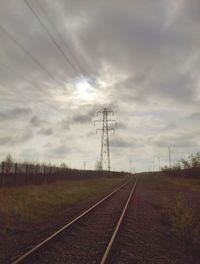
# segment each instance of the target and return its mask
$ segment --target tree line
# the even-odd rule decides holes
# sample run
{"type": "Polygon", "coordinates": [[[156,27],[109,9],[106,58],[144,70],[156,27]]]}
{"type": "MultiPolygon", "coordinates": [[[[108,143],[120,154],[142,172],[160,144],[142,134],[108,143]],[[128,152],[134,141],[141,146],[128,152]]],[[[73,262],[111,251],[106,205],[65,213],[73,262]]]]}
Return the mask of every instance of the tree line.
{"type": "Polygon", "coordinates": [[[27,161],[26,160],[22,162],[18,163],[16,163],[14,159],[11,155],[12,154],[7,154],[7,155],[3,161],[1,162],[3,165],[3,172],[7,174],[11,173],[12,172],[12,168],[16,165],[14,164],[20,164],[20,166],[28,166],[33,167],[35,166],[39,168],[49,167],[53,168],[54,167],[65,169],[70,169],[70,167],[64,162],[63,162],[58,166],[57,166],[54,164],[45,162],[27,161]]]}
{"type": "MultiPolygon", "coordinates": [[[[189,158],[183,159],[185,158],[180,159],[180,161],[174,164],[171,169],[173,170],[189,169],[193,169],[200,168],[200,152],[195,153],[197,154],[191,154],[187,157],[189,158]]],[[[160,169],[163,171],[168,170],[170,169],[169,166],[165,166],[160,169]]]]}

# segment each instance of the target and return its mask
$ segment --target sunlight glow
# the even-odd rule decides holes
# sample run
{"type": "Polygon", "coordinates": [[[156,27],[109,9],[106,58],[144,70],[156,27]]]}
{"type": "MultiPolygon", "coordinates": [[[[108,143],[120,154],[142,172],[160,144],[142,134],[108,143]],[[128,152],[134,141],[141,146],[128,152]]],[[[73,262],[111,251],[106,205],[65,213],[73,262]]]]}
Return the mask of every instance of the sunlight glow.
{"type": "Polygon", "coordinates": [[[82,100],[92,100],[96,97],[95,96],[94,90],[90,84],[90,83],[85,80],[81,80],[76,83],[76,89],[77,97],[82,100]]]}

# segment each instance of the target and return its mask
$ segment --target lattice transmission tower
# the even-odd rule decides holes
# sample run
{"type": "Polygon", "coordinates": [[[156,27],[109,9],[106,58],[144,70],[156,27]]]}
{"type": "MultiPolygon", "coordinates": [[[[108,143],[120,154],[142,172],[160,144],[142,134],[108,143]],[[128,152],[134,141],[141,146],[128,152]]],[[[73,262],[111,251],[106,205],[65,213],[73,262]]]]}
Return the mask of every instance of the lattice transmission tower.
{"type": "Polygon", "coordinates": [[[106,170],[110,171],[111,167],[110,161],[110,157],[109,138],[109,131],[113,131],[114,134],[114,132],[117,125],[117,124],[116,120],[110,119],[109,118],[110,115],[114,116],[114,112],[111,109],[105,108],[102,110],[97,112],[97,116],[98,118],[100,114],[103,117],[94,121],[94,124],[96,124],[96,122],[100,122],[102,123],[102,127],[96,129],[96,133],[99,131],[101,131],[101,149],[100,153],[99,170],[106,170]]]}

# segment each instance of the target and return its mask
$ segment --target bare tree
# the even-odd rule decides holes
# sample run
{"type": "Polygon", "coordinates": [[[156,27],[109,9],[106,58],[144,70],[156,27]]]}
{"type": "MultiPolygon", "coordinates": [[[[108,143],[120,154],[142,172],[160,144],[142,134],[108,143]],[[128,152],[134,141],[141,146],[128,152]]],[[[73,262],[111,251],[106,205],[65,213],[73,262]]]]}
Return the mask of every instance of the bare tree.
{"type": "Polygon", "coordinates": [[[183,165],[183,168],[186,169],[190,169],[191,167],[190,162],[187,160],[182,158],[180,161],[183,165]]]}
{"type": "Polygon", "coordinates": [[[11,154],[7,154],[7,155],[4,162],[4,169],[7,174],[9,174],[11,172],[12,164],[14,163],[14,159],[12,158],[11,154]]]}
{"type": "Polygon", "coordinates": [[[196,168],[200,168],[200,152],[195,153],[197,154],[193,154],[189,155],[188,159],[181,159],[180,161],[183,165],[184,170],[185,169],[196,168]]]}
{"type": "Polygon", "coordinates": [[[60,164],[60,168],[69,169],[69,166],[64,162],[63,162],[60,164]]]}
{"type": "Polygon", "coordinates": [[[192,153],[189,157],[189,160],[192,168],[196,168],[200,167],[200,152],[197,152],[194,156],[192,153]]]}
{"type": "Polygon", "coordinates": [[[166,166],[161,167],[161,171],[169,171],[171,169],[169,167],[165,165],[166,166]]]}
{"type": "Polygon", "coordinates": [[[173,165],[172,169],[175,170],[181,170],[181,166],[179,162],[177,162],[177,163],[173,165]]]}

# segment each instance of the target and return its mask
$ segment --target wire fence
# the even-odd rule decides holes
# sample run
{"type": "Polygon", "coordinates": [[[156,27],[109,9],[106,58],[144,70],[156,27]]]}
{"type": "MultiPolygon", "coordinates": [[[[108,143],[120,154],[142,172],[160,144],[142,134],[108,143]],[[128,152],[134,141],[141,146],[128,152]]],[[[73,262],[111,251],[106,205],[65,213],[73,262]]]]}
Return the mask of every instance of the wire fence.
{"type": "Polygon", "coordinates": [[[43,165],[35,164],[26,164],[2,162],[0,164],[0,187],[5,186],[13,186],[29,184],[36,184],[49,183],[67,179],[71,179],[75,180],[88,178],[92,178],[101,177],[105,175],[108,176],[120,176],[125,173],[119,172],[104,171],[86,170],[81,170],[65,168],[60,167],[43,165]]]}

